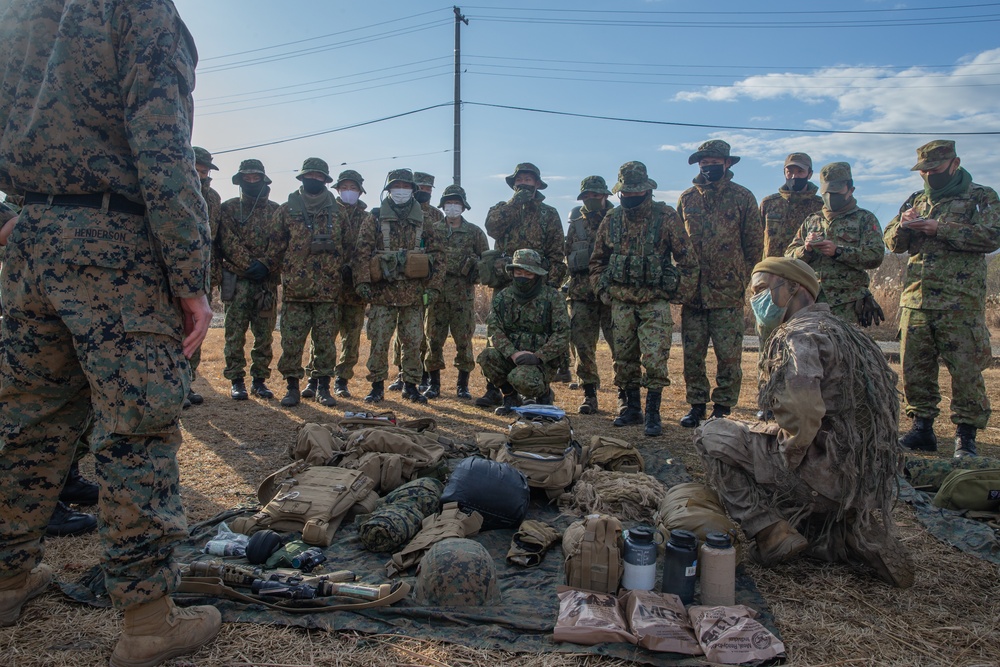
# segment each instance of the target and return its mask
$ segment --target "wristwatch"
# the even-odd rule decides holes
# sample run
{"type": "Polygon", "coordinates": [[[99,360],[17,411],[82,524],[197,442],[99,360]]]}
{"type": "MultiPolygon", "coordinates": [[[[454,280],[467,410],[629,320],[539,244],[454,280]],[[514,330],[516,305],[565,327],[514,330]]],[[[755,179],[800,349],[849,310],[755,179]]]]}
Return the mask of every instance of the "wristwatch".
{"type": "Polygon", "coordinates": [[[843,251],[842,247],[838,246],[835,251],[833,255],[834,259],[838,258],[842,255],[843,251]]]}

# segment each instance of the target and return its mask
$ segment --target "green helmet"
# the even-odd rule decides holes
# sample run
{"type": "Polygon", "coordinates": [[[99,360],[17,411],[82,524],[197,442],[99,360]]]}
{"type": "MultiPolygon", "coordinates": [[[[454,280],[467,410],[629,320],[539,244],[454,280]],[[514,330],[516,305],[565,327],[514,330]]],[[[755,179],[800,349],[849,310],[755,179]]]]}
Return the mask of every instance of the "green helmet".
{"type": "Polygon", "coordinates": [[[444,204],[446,199],[460,199],[463,205],[466,210],[471,210],[471,206],[468,204],[465,190],[461,186],[452,184],[446,187],[440,199],[438,207],[443,209],[444,204]]]}
{"type": "Polygon", "coordinates": [[[710,140],[701,144],[696,152],[689,156],[689,164],[694,164],[707,157],[713,157],[727,159],[731,160],[731,164],[735,165],[742,158],[730,154],[731,147],[728,143],[722,140],[710,140]]]}
{"type": "Polygon", "coordinates": [[[213,158],[211,153],[207,149],[195,146],[197,147],[193,147],[195,158],[195,164],[205,166],[212,170],[218,170],[219,168],[213,164],[213,158]]]}
{"type": "Polygon", "coordinates": [[[305,158],[299,175],[295,177],[302,181],[302,175],[309,172],[318,172],[324,175],[326,183],[331,183],[333,180],[329,172],[329,167],[326,161],[316,157],[305,158]]]}
{"type": "Polygon", "coordinates": [[[520,249],[515,251],[511,263],[506,266],[506,271],[511,274],[515,268],[519,268],[528,271],[537,275],[548,275],[548,270],[544,267],[542,259],[538,252],[532,249],[520,249]]]}
{"type": "Polygon", "coordinates": [[[404,168],[402,169],[395,169],[388,172],[383,190],[384,191],[389,189],[389,184],[396,181],[407,183],[414,190],[418,189],[413,173],[410,169],[404,168]]]}
{"type": "Polygon", "coordinates": [[[547,184],[541,179],[539,168],[531,163],[519,163],[511,174],[505,177],[506,182],[510,188],[514,189],[514,182],[518,173],[523,172],[532,174],[538,181],[537,189],[540,190],[547,188],[547,184]]]}
{"type": "Polygon", "coordinates": [[[352,181],[357,184],[362,194],[366,194],[363,184],[364,180],[360,173],[354,170],[343,170],[338,176],[337,181],[334,187],[339,189],[340,186],[343,181],[352,181]]]}
{"type": "Polygon", "coordinates": [[[435,178],[434,176],[428,173],[418,171],[413,173],[414,182],[419,186],[425,185],[433,187],[435,178]]]}
{"type": "Polygon", "coordinates": [[[476,606],[498,604],[501,600],[495,564],[487,549],[473,540],[461,538],[448,538],[433,544],[421,560],[416,577],[414,597],[419,604],[430,606],[476,606]]]}
{"type": "Polygon", "coordinates": [[[239,185],[243,174],[253,173],[262,174],[265,185],[269,185],[273,182],[267,176],[261,161],[256,159],[246,159],[241,162],[238,172],[232,178],[233,185],[239,185]]]}
{"type": "Polygon", "coordinates": [[[653,190],[657,187],[657,183],[648,177],[647,169],[644,163],[637,161],[629,161],[620,166],[618,180],[611,190],[615,193],[631,193],[642,192],[653,190]]]}

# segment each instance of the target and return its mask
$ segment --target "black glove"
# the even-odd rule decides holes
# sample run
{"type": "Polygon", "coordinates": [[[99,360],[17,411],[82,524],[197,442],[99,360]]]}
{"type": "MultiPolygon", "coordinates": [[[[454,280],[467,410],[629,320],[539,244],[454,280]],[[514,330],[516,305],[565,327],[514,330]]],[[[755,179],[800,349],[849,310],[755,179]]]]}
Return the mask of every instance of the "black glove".
{"type": "Polygon", "coordinates": [[[267,279],[269,272],[268,268],[261,262],[255,259],[250,264],[244,273],[246,278],[254,282],[261,282],[267,279]]]}
{"type": "Polygon", "coordinates": [[[526,353],[528,354],[523,354],[517,357],[515,364],[519,366],[524,365],[541,365],[542,361],[540,357],[532,353],[526,353]]]}
{"type": "Polygon", "coordinates": [[[877,326],[882,323],[885,319],[883,311],[870,292],[866,292],[864,297],[855,302],[855,312],[861,327],[866,328],[873,325],[877,326]]]}
{"type": "Polygon", "coordinates": [[[534,190],[526,189],[516,190],[512,198],[512,202],[519,204],[525,204],[531,201],[535,198],[535,194],[534,190]]]}
{"type": "Polygon", "coordinates": [[[367,302],[371,301],[373,297],[372,287],[371,287],[370,283],[360,283],[355,286],[355,291],[358,296],[363,300],[367,302]]]}

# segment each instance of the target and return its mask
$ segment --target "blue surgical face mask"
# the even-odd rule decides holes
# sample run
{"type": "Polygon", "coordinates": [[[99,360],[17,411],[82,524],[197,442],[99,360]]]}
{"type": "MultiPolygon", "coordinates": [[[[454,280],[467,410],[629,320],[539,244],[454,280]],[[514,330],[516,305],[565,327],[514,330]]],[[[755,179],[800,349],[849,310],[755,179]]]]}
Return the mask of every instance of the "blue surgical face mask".
{"type": "Polygon", "coordinates": [[[755,295],[751,299],[750,304],[761,330],[769,333],[780,325],[784,317],[787,307],[780,307],[774,303],[771,289],[766,289],[755,295]]]}

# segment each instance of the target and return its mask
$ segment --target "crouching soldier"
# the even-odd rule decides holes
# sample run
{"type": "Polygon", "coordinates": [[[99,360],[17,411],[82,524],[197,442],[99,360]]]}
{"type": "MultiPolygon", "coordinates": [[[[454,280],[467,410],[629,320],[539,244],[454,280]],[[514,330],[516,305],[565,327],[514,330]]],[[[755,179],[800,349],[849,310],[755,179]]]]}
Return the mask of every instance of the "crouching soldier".
{"type": "Polygon", "coordinates": [[[514,282],[494,296],[487,322],[490,346],[483,350],[477,359],[487,380],[503,392],[503,404],[494,411],[499,415],[508,415],[521,404],[520,395],[540,404],[551,404],[554,398],[549,385],[569,344],[569,319],[563,296],[545,281],[548,273],[539,254],[535,250],[521,249],[515,252],[507,271],[514,282]]]}

